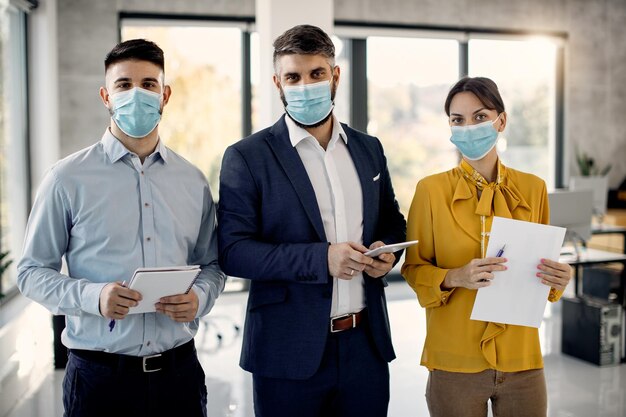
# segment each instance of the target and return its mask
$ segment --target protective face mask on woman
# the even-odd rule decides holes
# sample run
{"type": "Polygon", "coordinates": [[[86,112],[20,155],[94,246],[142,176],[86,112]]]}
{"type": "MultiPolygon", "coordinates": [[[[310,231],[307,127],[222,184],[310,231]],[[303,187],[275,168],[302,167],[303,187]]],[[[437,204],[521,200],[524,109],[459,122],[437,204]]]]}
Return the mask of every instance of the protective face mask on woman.
{"type": "Polygon", "coordinates": [[[296,121],[306,126],[310,126],[320,122],[330,114],[334,106],[331,97],[331,81],[322,81],[316,83],[293,86],[283,86],[283,93],[287,104],[285,108],[288,114],[296,121]]]}
{"type": "Polygon", "coordinates": [[[127,135],[134,138],[142,138],[146,136],[155,129],[161,118],[160,110],[161,98],[161,94],[149,91],[138,87],[133,88],[133,89],[116,93],[111,95],[112,107],[112,117],[119,128],[127,135]]]}
{"type": "Polygon", "coordinates": [[[495,145],[499,136],[499,132],[493,126],[500,116],[500,115],[493,121],[488,121],[474,125],[460,126],[451,126],[451,130],[452,134],[450,140],[468,160],[479,160],[488,154],[495,145]]]}

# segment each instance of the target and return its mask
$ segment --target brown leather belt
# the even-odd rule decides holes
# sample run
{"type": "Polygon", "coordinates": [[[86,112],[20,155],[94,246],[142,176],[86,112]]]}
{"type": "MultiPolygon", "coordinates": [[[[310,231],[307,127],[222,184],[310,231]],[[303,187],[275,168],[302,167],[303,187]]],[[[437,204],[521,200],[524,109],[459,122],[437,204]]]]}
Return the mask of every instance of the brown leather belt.
{"type": "Polygon", "coordinates": [[[355,313],[351,313],[331,318],[330,323],[330,333],[336,333],[351,329],[357,327],[361,322],[365,315],[365,310],[355,313]]]}

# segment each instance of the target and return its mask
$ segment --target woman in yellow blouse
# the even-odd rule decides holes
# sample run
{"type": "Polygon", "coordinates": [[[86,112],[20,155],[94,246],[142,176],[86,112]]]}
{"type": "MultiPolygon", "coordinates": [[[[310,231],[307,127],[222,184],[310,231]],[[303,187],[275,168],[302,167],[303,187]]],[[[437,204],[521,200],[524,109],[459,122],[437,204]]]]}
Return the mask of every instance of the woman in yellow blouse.
{"type": "MultiPolygon", "coordinates": [[[[499,160],[495,146],[499,133],[506,129],[507,115],[496,84],[490,78],[462,78],[449,92],[445,106],[452,132],[451,140],[463,155],[460,165],[452,170],[424,178],[418,183],[408,218],[407,240],[419,240],[419,244],[408,249],[401,273],[415,291],[421,305],[426,308],[427,333],[421,361],[430,371],[426,395],[430,415],[436,417],[487,416],[487,402],[491,399],[494,416],[546,417],[547,397],[538,332],[536,328],[470,320],[477,288],[489,286],[494,277],[493,272],[506,270],[506,257],[485,257],[493,215],[545,224],[549,223],[549,209],[545,182],[538,177],[505,167],[499,160]]],[[[538,264],[536,278],[550,287],[549,300],[553,302],[559,299],[571,276],[570,266],[543,258],[538,264]]]]}

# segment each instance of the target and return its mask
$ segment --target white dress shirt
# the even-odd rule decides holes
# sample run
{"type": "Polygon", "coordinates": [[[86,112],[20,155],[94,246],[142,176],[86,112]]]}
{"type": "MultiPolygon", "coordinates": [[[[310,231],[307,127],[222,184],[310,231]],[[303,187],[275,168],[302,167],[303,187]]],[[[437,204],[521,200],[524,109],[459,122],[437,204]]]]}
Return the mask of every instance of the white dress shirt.
{"type": "MultiPolygon", "coordinates": [[[[317,140],[304,129],[299,127],[287,115],[285,118],[291,142],[296,149],[303,163],[315,193],[327,239],[332,244],[350,241],[363,244],[363,204],[360,180],[347,146],[348,137],[333,114],[333,128],[330,141],[325,151],[317,140]]],[[[365,306],[363,275],[358,270],[350,281],[333,277],[333,292],[330,316],[334,317],[349,313],[361,311],[365,306]]]]}

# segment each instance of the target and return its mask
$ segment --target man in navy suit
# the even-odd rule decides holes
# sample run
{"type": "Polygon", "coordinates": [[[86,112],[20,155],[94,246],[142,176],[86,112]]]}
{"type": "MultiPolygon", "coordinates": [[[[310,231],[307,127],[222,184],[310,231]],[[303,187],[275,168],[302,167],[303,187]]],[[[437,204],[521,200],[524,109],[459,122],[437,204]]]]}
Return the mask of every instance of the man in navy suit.
{"type": "Polygon", "coordinates": [[[341,71],[334,61],[334,46],[328,35],[316,26],[302,25],[289,29],[274,41],[274,81],[286,110],[277,123],[238,142],[227,149],[222,162],[218,216],[219,263],[227,274],[251,280],[240,366],[253,374],[255,414],[259,417],[386,416],[389,399],[389,362],[395,358],[391,340],[384,288],[387,284],[384,278],[396,261],[394,254],[383,254],[374,259],[363,254],[369,249],[405,240],[406,225],[395,198],[381,144],[377,139],[340,124],[332,113],[341,71]]]}

